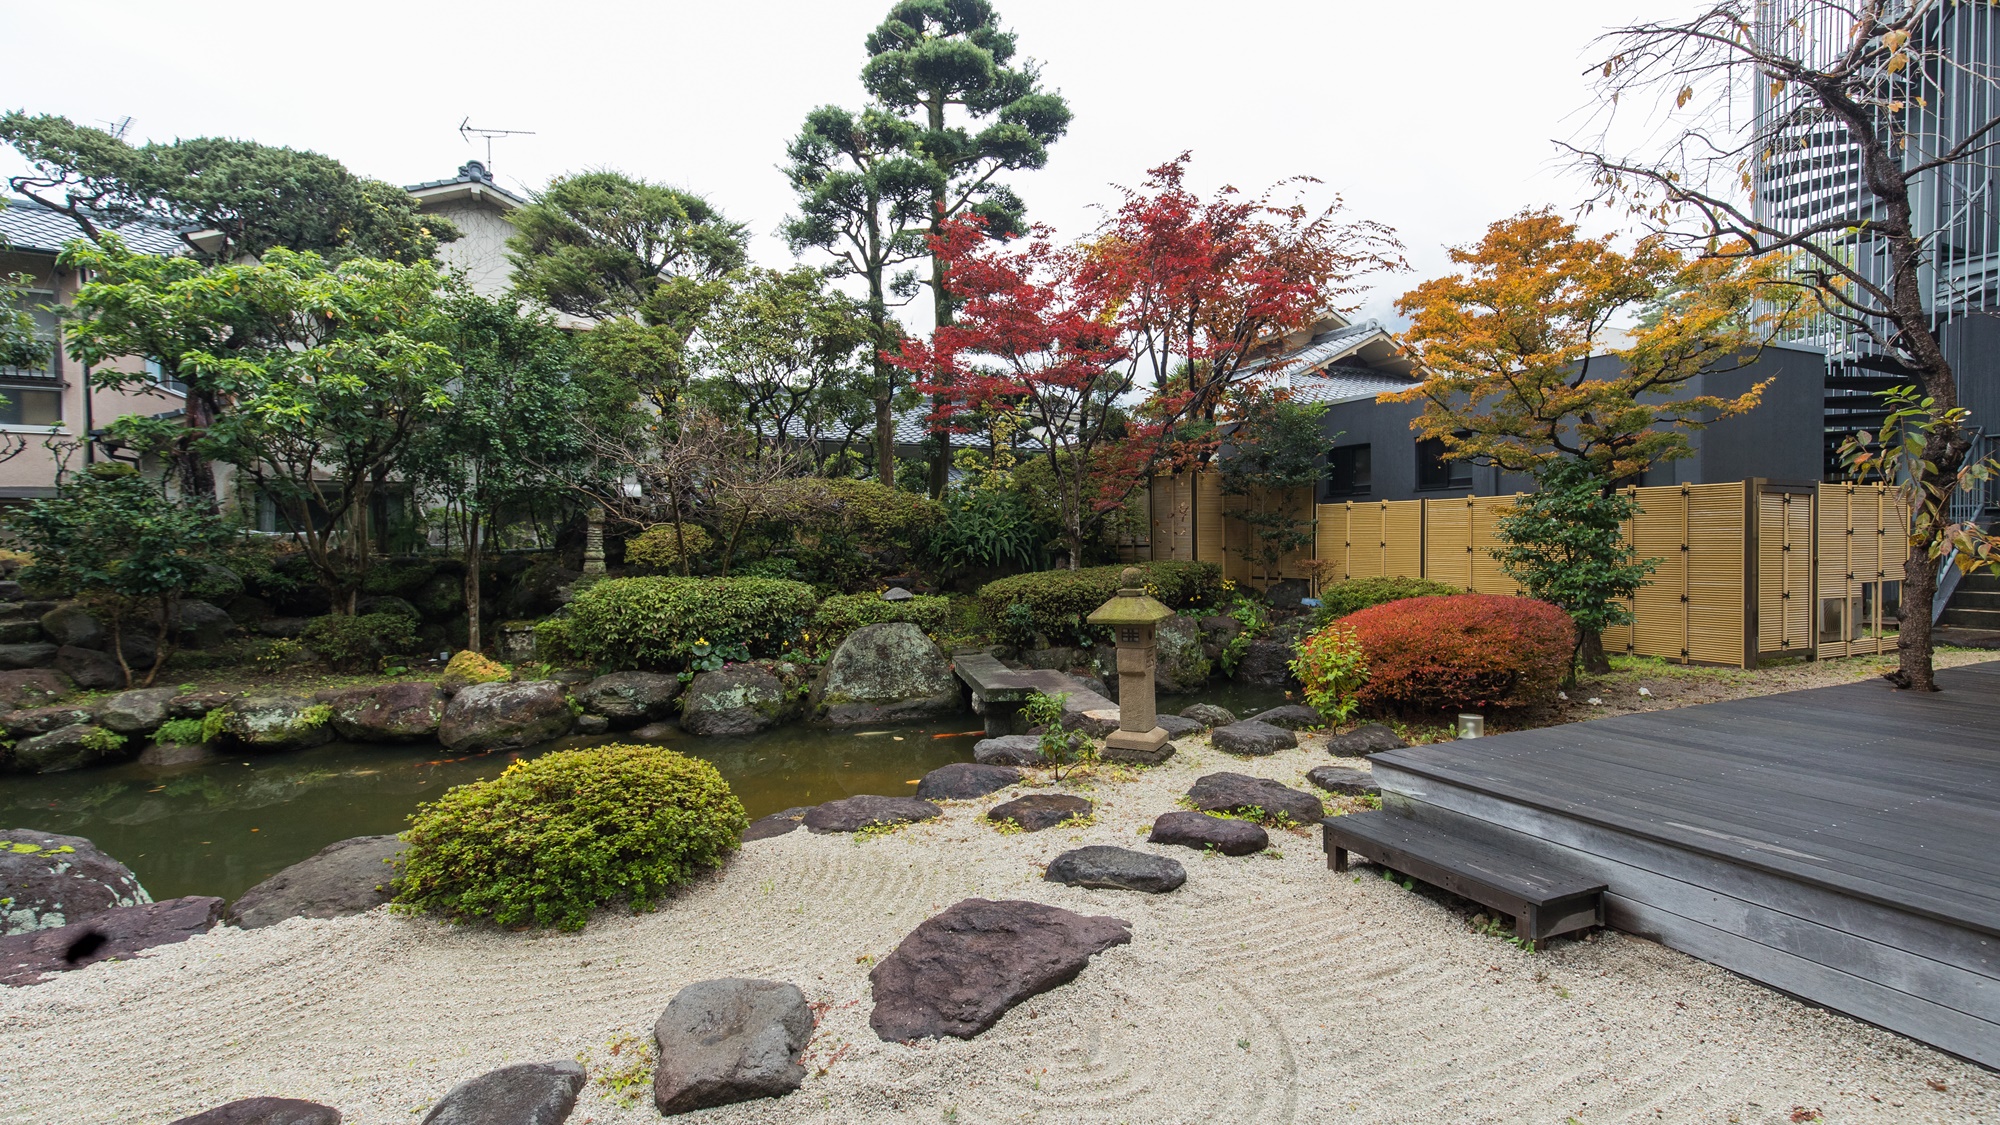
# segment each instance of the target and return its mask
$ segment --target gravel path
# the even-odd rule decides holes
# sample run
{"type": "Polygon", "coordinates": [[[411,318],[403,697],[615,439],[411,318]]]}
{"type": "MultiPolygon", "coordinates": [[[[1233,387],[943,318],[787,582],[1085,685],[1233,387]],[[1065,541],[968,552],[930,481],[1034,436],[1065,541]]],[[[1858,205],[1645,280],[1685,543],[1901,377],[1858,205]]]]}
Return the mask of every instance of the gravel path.
{"type": "MultiPolygon", "coordinates": [[[[280,1094],[336,1104],[352,1125],[409,1125],[454,1082],[506,1063],[589,1054],[594,1069],[616,1062],[607,1045],[627,1035],[645,1038],[666,1001],[686,982],[735,974],[793,980],[824,1010],[804,1088],[791,1097],[710,1111],[701,1122],[983,1122],[1116,1123],[1788,1121],[2000,1122],[2000,1077],[1850,1019],[1809,1007],[1641,939],[1612,934],[1531,954],[1471,930],[1465,904],[1402,889],[1373,874],[1332,876],[1313,836],[1273,833],[1282,857],[1213,858],[1168,848],[1190,868],[1187,886],[1166,897],[1071,889],[1042,881],[1040,864],[1084,842],[1144,847],[1142,830],[1202,773],[1228,769],[1300,784],[1304,770],[1328,760],[1313,738],[1302,749],[1246,763],[1196,743],[1163,768],[1098,779],[1099,822],[1087,828],[1001,836],[977,814],[1023,789],[950,805],[945,820],[862,841],[797,833],[748,845],[725,869],[648,916],[606,915],[579,935],[509,933],[373,914],[334,921],[297,920],[254,932],[223,930],[127,963],[98,965],[32,988],[0,990],[0,1123],[149,1125],[245,1095],[280,1094]],[[1135,941],[1099,956],[1075,983],[1020,1006],[975,1042],[882,1044],[867,1028],[869,966],[925,917],[970,895],[1028,899],[1132,920],[1135,941]]],[[[595,1082],[571,1120],[577,1125],[659,1121],[648,1096],[623,1109],[595,1082]]]]}

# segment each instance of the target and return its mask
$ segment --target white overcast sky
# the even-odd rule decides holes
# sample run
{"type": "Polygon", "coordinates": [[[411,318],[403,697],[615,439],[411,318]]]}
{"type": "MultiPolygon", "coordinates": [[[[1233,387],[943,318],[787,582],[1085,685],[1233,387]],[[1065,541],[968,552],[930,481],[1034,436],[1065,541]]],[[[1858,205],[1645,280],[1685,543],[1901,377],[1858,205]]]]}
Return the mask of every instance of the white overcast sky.
{"type": "MultiPolygon", "coordinates": [[[[462,3],[349,1],[335,5],[195,0],[45,4],[0,0],[8,52],[0,74],[0,105],[96,123],[131,116],[133,141],[222,134],[326,152],[363,174],[404,184],[445,177],[484,149],[467,146],[455,131],[461,120],[535,133],[494,142],[495,173],[509,186],[533,188],[566,171],[605,167],[701,191],[755,231],[754,256],[770,265],[790,261],[775,231],[791,201],[777,166],[804,113],[821,103],[860,104],[864,37],[890,7],[886,1],[462,3]]],[[[1013,179],[1035,219],[1071,236],[1089,230],[1112,191],[1184,149],[1194,151],[1194,185],[1205,193],[1224,183],[1255,191],[1290,175],[1311,175],[1345,198],[1352,214],[1391,224],[1407,243],[1414,273],[1382,282],[1363,311],[1378,314],[1413,281],[1445,269],[1444,246],[1476,239],[1487,222],[1533,204],[1574,205],[1582,189],[1550,143],[1577,130],[1593,37],[1613,22],[1677,14],[1686,0],[1376,3],[1347,0],[996,0],[1002,19],[1075,112],[1046,169],[1013,179]]]]}

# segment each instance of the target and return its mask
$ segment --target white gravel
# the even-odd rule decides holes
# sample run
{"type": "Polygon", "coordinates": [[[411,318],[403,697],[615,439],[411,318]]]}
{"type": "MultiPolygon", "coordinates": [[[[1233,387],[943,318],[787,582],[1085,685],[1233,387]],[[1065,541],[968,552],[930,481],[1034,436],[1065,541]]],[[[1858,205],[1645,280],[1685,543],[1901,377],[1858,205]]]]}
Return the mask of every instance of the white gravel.
{"type": "MultiPolygon", "coordinates": [[[[1130,1122],[1776,1122],[1937,1122],[2000,1121],[2000,1077],[1889,1033],[1792,1000],[1644,940],[1612,934],[1531,954],[1469,929],[1469,907],[1362,875],[1332,876],[1313,836],[1275,834],[1282,857],[1219,858],[1165,848],[1189,866],[1188,885],[1167,897],[1070,889],[1041,880],[1041,863],[1084,842],[1146,846],[1141,830],[1201,773],[1231,769],[1300,784],[1304,770],[1328,760],[1312,739],[1305,748],[1246,763],[1197,744],[1155,771],[1096,780],[1099,822],[1086,829],[1001,836],[978,813],[1011,794],[951,805],[943,821],[868,840],[795,834],[748,845],[727,867],[649,915],[606,914],[579,935],[512,933],[376,914],[331,921],[296,920],[251,933],[225,929],[126,963],[104,963],[31,988],[0,990],[0,1123],[152,1125],[245,1095],[287,1095],[338,1105],[351,1125],[411,1125],[453,1083],[506,1063],[587,1055],[601,1068],[615,1039],[644,1037],[673,992],[692,981],[739,974],[794,981],[824,1009],[804,1087],[792,1096],[695,1114],[700,1122],[1130,1122]],[[1134,941],[1098,957],[1075,983],[1021,1005],[977,1041],[885,1045],[867,1029],[869,966],[926,916],[973,895],[1030,899],[1133,921],[1134,941]]],[[[594,1081],[571,1120],[574,1125],[659,1121],[648,1096],[622,1108],[594,1081]]]]}

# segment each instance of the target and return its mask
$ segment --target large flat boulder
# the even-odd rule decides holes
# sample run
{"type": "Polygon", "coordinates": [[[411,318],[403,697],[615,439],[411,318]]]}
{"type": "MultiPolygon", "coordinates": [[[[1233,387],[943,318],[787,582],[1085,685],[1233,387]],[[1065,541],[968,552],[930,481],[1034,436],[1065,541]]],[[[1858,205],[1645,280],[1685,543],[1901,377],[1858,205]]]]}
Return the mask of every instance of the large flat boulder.
{"type": "Polygon", "coordinates": [[[98,724],[118,733],[136,735],[150,734],[170,718],[169,703],[180,694],[177,688],[161,687],[124,691],[109,696],[96,708],[96,720],[98,724]]]}
{"type": "Polygon", "coordinates": [[[1068,794],[1032,793],[998,805],[987,811],[987,819],[995,823],[1011,822],[1023,831],[1033,832],[1055,827],[1076,818],[1088,818],[1094,811],[1094,804],[1086,798],[1068,794]]]}
{"type": "Polygon", "coordinates": [[[1020,734],[984,739],[974,745],[974,761],[983,764],[1014,766],[1033,766],[1041,764],[1038,735],[1020,734]]]}
{"type": "Polygon", "coordinates": [[[9,737],[17,740],[49,733],[67,726],[93,723],[95,716],[90,708],[65,705],[53,705],[12,711],[0,715],[0,725],[9,737]]]}
{"type": "Polygon", "coordinates": [[[435,737],[443,718],[448,697],[433,682],[409,681],[368,685],[322,693],[315,697],[332,708],[330,722],[340,737],[352,741],[375,743],[400,743],[426,740],[435,737]]]}
{"type": "Polygon", "coordinates": [[[1368,771],[1336,765],[1322,765],[1307,771],[1307,780],[1316,786],[1335,794],[1347,796],[1379,796],[1380,788],[1368,771]]]}
{"type": "Polygon", "coordinates": [[[907,622],[890,622],[865,626],[850,634],[837,648],[813,697],[816,711],[834,725],[874,724],[954,713],[964,709],[964,694],[945,654],[917,625],[907,622]]]}
{"type": "Polygon", "coordinates": [[[57,973],[72,970],[111,958],[126,959],[153,947],[180,942],[213,928],[222,919],[223,899],[207,896],[191,896],[140,905],[112,907],[69,925],[0,937],[0,985],[21,986],[36,984],[57,973]]]}
{"type": "Polygon", "coordinates": [[[0,935],[60,927],[80,922],[113,907],[142,905],[152,900],[130,868],[103,853],[87,838],[22,829],[0,830],[0,935]]]}
{"type": "Polygon", "coordinates": [[[1077,887],[1128,890],[1149,893],[1169,893],[1185,883],[1186,871],[1182,864],[1171,858],[1108,845],[1094,845],[1062,853],[1050,862],[1045,871],[1045,880],[1077,887]]]}
{"type": "Polygon", "coordinates": [[[1186,795],[1198,811],[1243,813],[1258,809],[1267,817],[1285,816],[1298,825],[1317,824],[1325,815],[1320,799],[1315,795],[1291,788],[1273,780],[1229,772],[1204,775],[1196,781],[1186,795]]]}
{"type": "Polygon", "coordinates": [[[169,1125],[341,1125],[342,1116],[337,1109],[304,1100],[273,1097],[255,1097],[237,1100],[175,1121],[169,1125]]]}
{"type": "Polygon", "coordinates": [[[437,736],[446,749],[456,751],[484,751],[526,749],[568,734],[575,722],[563,685],[553,679],[518,683],[500,682],[474,684],[458,689],[443,712],[437,736]]]}
{"type": "Polygon", "coordinates": [[[820,834],[856,832],[865,828],[898,825],[939,818],[943,812],[936,804],[915,798],[868,795],[858,795],[818,805],[803,815],[803,822],[810,831],[820,834]]]}
{"type": "Polygon", "coordinates": [[[314,710],[318,706],[308,699],[292,696],[263,695],[232,698],[221,705],[220,733],[225,742],[261,751],[279,751],[309,748],[330,741],[334,734],[327,710],[314,710]]]}
{"type": "Polygon", "coordinates": [[[243,929],[260,928],[294,917],[328,918],[367,912],[394,897],[390,885],[398,870],[391,862],[404,849],[404,843],[392,834],[351,838],[330,844],[311,857],[283,869],[244,892],[228,909],[227,921],[243,929]]]}
{"type": "Polygon", "coordinates": [[[949,764],[932,771],[920,779],[916,792],[918,798],[927,800],[972,799],[984,796],[1019,783],[1023,776],[1018,769],[1001,765],[960,762],[949,764]]]}
{"type": "Polygon", "coordinates": [[[1194,720],[1176,715],[1162,714],[1156,716],[1156,725],[1165,731],[1170,739],[1180,739],[1199,734],[1205,729],[1204,725],[1194,720]]]}
{"type": "Polygon", "coordinates": [[[812,810],[810,806],[790,808],[761,817],[749,823],[741,837],[743,842],[767,839],[788,834],[801,826],[804,815],[812,810]]]}
{"type": "Polygon", "coordinates": [[[695,676],[682,701],[681,727],[688,733],[700,736],[742,736],[774,728],[796,716],[800,707],[782,679],[770,670],[755,664],[739,664],[695,676]]]}
{"type": "Polygon", "coordinates": [[[969,898],[918,925],[870,974],[874,1003],[869,1024],[882,1040],[896,1042],[947,1036],[969,1039],[988,1029],[1016,1004],[1073,980],[1097,952],[1131,941],[1131,923],[1108,916],[1086,916],[1038,903],[969,898]]]}
{"type": "Polygon", "coordinates": [[[1402,748],[1407,744],[1391,727],[1380,723],[1367,723],[1347,732],[1335,735],[1328,739],[1326,748],[1329,754],[1339,757],[1359,757],[1387,750],[1402,748]]]}
{"type": "Polygon", "coordinates": [[[803,993],[795,985],[775,981],[739,978],[697,982],[678,991],[656,1023],[654,1033],[659,1052],[654,1077],[654,1101],[660,1113],[669,1115],[791,1093],[803,1082],[807,1072],[799,1059],[812,1034],[814,1019],[803,993]]]}
{"type": "Polygon", "coordinates": [[[560,1125],[568,1119],[588,1078],[584,1068],[572,1060],[508,1065],[453,1086],[422,1119],[422,1125],[560,1125]]]}
{"type": "Polygon", "coordinates": [[[1165,813],[1155,820],[1147,842],[1215,851],[1225,855],[1238,856],[1261,852],[1269,846],[1269,838],[1264,828],[1245,821],[1212,816],[1201,812],[1184,810],[1165,813]]]}
{"type": "MultiPolygon", "coordinates": [[[[28,642],[12,644],[0,644],[0,670],[11,670],[45,668],[54,664],[59,650],[57,645],[41,642],[28,642]]],[[[97,686],[112,686],[106,684],[97,686]]]]}
{"type": "Polygon", "coordinates": [[[1241,755],[1261,756],[1296,747],[1297,739],[1292,731],[1255,720],[1242,720],[1211,731],[1211,742],[1218,750],[1241,755]]]}
{"type": "Polygon", "coordinates": [[[679,676],[650,672],[627,671],[607,674],[593,679],[575,694],[587,713],[603,716],[613,729],[635,728],[669,717],[683,689],[679,676]]]}
{"type": "Polygon", "coordinates": [[[1259,713],[1251,717],[1251,721],[1260,722],[1294,731],[1325,726],[1326,719],[1314,708],[1298,704],[1285,704],[1259,713]]]}

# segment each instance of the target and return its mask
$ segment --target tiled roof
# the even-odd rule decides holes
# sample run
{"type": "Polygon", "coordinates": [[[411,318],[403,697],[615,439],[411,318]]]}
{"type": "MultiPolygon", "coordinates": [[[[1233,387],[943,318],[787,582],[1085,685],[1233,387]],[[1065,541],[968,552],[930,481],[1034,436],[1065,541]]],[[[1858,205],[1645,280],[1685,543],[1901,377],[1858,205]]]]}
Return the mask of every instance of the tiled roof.
{"type": "MultiPolygon", "coordinates": [[[[84,236],[70,216],[23,198],[9,198],[0,213],[0,248],[34,252],[57,253],[69,242],[84,236]]],[[[165,255],[182,253],[186,245],[173,230],[153,223],[133,222],[109,228],[121,236],[132,249],[145,253],[165,255]]]]}
{"type": "Polygon", "coordinates": [[[480,161],[472,160],[461,166],[455,177],[410,185],[406,185],[405,190],[413,194],[460,185],[476,184],[520,206],[526,205],[526,200],[497,184],[490,172],[480,161]]]}
{"type": "Polygon", "coordinates": [[[1293,401],[1311,404],[1329,404],[1374,398],[1383,392],[1408,389],[1416,380],[1361,368],[1333,366],[1311,375],[1298,375],[1280,378],[1291,388],[1293,401]]]}
{"type": "Polygon", "coordinates": [[[1389,334],[1378,321],[1371,318],[1322,333],[1300,348],[1244,366],[1245,375],[1271,369],[1275,386],[1290,388],[1294,401],[1327,404],[1370,398],[1386,391],[1405,389],[1417,380],[1391,371],[1342,364],[1337,362],[1389,334]]]}

